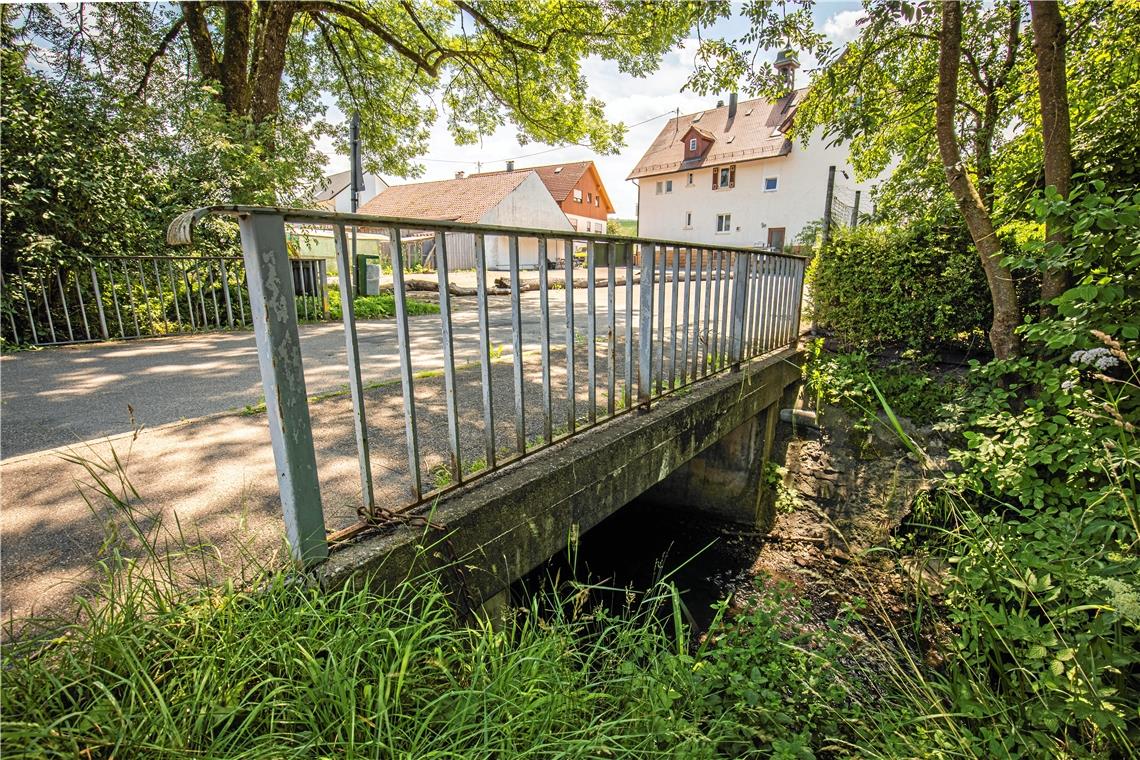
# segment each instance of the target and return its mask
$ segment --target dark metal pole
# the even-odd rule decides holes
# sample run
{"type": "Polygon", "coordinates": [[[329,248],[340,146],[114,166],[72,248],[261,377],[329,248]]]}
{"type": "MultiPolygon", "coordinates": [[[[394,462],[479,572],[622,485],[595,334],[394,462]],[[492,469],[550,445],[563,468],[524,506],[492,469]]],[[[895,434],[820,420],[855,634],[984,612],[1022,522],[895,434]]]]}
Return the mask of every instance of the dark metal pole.
{"type": "Polygon", "coordinates": [[[831,218],[834,193],[835,170],[835,166],[829,166],[828,177],[822,235],[822,246],[826,246],[830,238],[831,226],[831,218]]]}
{"type": "MultiPolygon", "coordinates": [[[[359,192],[365,189],[361,161],[360,121],[359,112],[354,111],[350,123],[350,157],[351,161],[350,180],[350,200],[352,213],[356,213],[359,207],[359,192]]],[[[357,295],[366,295],[366,286],[364,279],[367,270],[362,267],[357,251],[357,227],[353,224],[351,232],[351,252],[354,265],[354,275],[355,291],[357,295]]]]}
{"type": "Polygon", "coordinates": [[[858,226],[859,209],[860,205],[861,194],[861,190],[856,190],[850,225],[852,229],[858,226]]]}

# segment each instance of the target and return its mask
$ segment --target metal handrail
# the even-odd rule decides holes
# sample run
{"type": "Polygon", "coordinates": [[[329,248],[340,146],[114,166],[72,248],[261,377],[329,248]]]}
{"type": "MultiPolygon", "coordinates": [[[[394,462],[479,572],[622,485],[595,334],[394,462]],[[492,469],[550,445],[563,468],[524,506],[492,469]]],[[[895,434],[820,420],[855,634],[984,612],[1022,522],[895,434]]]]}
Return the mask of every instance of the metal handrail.
{"type": "MultiPolygon", "coordinates": [[[[462,232],[509,235],[564,240],[591,240],[607,243],[624,243],[651,244],[669,247],[704,247],[739,253],[755,253],[756,249],[751,247],[701,243],[689,241],[583,232],[433,220],[415,218],[383,216],[286,207],[265,207],[238,205],[216,205],[193,209],[178,216],[167,228],[167,242],[172,245],[187,245],[192,243],[192,230],[198,220],[208,215],[225,215],[238,217],[250,214],[275,214],[283,217],[286,223],[311,224],[334,227],[338,225],[425,230],[435,232],[462,232]]],[[[787,258],[805,259],[809,257],[799,254],[782,252],[776,255],[787,258]]]]}
{"type": "Polygon", "coordinates": [[[186,212],[169,225],[168,239],[173,245],[190,243],[195,222],[212,213],[238,217],[266,408],[288,538],[295,560],[308,565],[324,560],[329,552],[293,291],[281,285],[289,276],[285,224],[326,224],[334,229],[341,294],[353,293],[348,229],[361,226],[386,229],[390,242],[410,499],[396,509],[378,509],[353,299],[341,298],[348,375],[361,484],[361,510],[366,520],[334,536],[347,536],[391,515],[415,509],[472,480],[636,408],[648,411],[652,402],[718,373],[740,369],[741,363],[792,344],[798,337],[805,257],[741,247],[563,231],[269,207],[217,206],[186,212]],[[424,461],[416,414],[416,388],[403,272],[407,254],[401,231],[427,229],[435,232],[444,390],[448,484],[425,490],[421,468],[424,461]],[[474,426],[460,417],[455,348],[457,323],[453,322],[448,249],[454,232],[471,233],[475,251],[484,466],[473,474],[464,467],[463,433],[474,426]],[[488,245],[506,237],[512,338],[513,441],[503,455],[496,434],[489,327],[488,245]],[[524,325],[539,328],[541,375],[541,433],[528,440],[526,389],[523,348],[524,325]],[[520,256],[521,240],[535,243],[539,306],[523,314],[520,256]],[[574,249],[581,244],[586,248],[585,344],[581,352],[576,315],[574,249]],[[552,353],[552,329],[558,333],[550,292],[561,275],[565,304],[565,362],[552,353]],[[556,363],[565,367],[566,435],[556,434],[552,370],[556,363]],[[574,376],[586,364],[586,408],[582,410],[574,376]],[[624,317],[619,331],[617,288],[624,289],[624,317]],[[639,279],[634,278],[634,248],[640,248],[639,279]],[[564,271],[547,271],[553,255],[564,271]],[[620,385],[617,362],[620,347],[624,366],[620,385]],[[617,283],[619,265],[624,268],[624,283],[617,283]]]}

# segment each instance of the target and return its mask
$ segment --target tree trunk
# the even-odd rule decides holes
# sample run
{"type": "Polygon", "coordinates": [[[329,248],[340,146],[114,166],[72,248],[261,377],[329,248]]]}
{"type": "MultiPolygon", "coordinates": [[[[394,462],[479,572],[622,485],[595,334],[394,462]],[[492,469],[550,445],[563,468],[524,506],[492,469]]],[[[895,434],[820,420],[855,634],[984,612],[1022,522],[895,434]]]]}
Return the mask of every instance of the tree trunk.
{"type": "Polygon", "coordinates": [[[279,107],[279,90],[286,59],[286,52],[291,25],[298,8],[296,3],[280,0],[276,2],[260,4],[257,19],[253,52],[249,75],[249,86],[251,91],[250,116],[256,126],[276,115],[279,107]]]}
{"type": "Polygon", "coordinates": [[[1020,351],[1020,341],[1014,330],[1020,324],[1021,318],[1016,289],[1010,271],[1001,264],[1001,251],[990,216],[962,162],[954,126],[958,76],[960,67],[962,10],[959,2],[953,1],[943,3],[936,101],[936,131],[940,153],[948,183],[978,251],[990,291],[993,308],[993,321],[989,337],[996,357],[1005,358],[1016,356],[1020,351]]]}
{"type": "MultiPolygon", "coordinates": [[[[1030,4],[1039,92],[1044,153],[1044,170],[1046,186],[1053,186],[1062,198],[1067,198],[1071,189],[1072,164],[1070,115],[1067,94],[1065,63],[1066,31],[1059,3],[1053,1],[1031,0],[1030,4]]],[[[1042,275],[1041,293],[1043,315],[1053,312],[1047,302],[1062,294],[1068,287],[1068,272],[1061,269],[1044,271],[1042,275]]],[[[1063,219],[1050,216],[1046,222],[1046,238],[1048,242],[1063,245],[1068,241],[1063,219]]]]}

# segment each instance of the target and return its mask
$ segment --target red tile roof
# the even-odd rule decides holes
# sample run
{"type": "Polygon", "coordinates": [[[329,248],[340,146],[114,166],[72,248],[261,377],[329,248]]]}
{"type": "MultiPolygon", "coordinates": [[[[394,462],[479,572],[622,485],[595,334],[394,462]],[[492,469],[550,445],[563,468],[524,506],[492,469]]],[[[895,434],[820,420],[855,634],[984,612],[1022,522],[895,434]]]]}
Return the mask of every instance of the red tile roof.
{"type": "Polygon", "coordinates": [[[358,213],[376,215],[476,223],[532,174],[530,170],[519,170],[511,173],[474,175],[465,178],[390,186],[362,206],[358,213]]]}
{"type": "MultiPolygon", "coordinates": [[[[614,209],[598,173],[592,161],[574,162],[516,169],[513,172],[528,171],[535,171],[546,186],[557,203],[563,203],[582,177],[588,171],[593,171],[595,175],[595,182],[602,192],[603,200],[607,206],[607,213],[613,213],[614,209]]],[[[504,174],[508,172],[484,172],[473,176],[487,176],[504,174]]]]}
{"type": "Polygon", "coordinates": [[[784,128],[807,92],[805,87],[775,102],[758,99],[739,102],[734,119],[728,119],[728,106],[670,119],[626,179],[631,179],[732,162],[737,163],[785,155],[791,151],[792,143],[779,129],[784,128]],[[686,160],[683,138],[692,126],[715,140],[704,156],[686,160]]]}

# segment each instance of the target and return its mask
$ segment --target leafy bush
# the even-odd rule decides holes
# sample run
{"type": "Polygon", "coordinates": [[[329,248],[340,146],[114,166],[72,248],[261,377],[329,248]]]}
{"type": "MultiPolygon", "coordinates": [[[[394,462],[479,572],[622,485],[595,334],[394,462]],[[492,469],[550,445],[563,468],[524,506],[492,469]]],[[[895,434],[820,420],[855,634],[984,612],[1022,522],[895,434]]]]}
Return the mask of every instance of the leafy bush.
{"type": "Polygon", "coordinates": [[[832,243],[814,259],[809,272],[815,321],[834,330],[840,339],[859,348],[891,344],[925,348],[965,342],[981,336],[991,320],[989,292],[976,254],[960,225],[921,219],[904,227],[880,224],[837,230],[832,243]]]}

